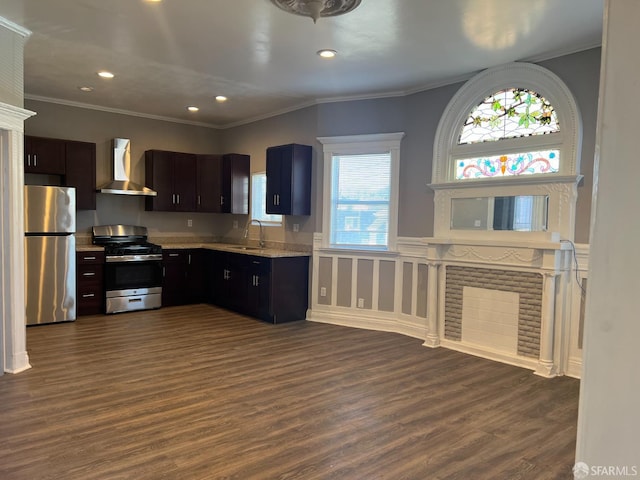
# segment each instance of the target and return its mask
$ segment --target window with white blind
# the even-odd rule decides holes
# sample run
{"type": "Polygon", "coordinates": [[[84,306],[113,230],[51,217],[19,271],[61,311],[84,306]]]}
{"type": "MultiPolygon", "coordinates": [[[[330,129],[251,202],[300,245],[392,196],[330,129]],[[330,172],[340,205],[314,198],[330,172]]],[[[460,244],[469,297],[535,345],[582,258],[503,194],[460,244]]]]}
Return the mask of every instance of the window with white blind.
{"type": "Polygon", "coordinates": [[[263,224],[276,226],[282,224],[282,215],[276,214],[266,214],[266,173],[264,172],[253,173],[251,177],[251,220],[260,220],[263,224]]]}
{"type": "Polygon", "coordinates": [[[325,183],[323,193],[324,198],[323,245],[328,248],[342,248],[384,250],[394,250],[397,227],[397,208],[400,143],[403,133],[366,135],[342,137],[324,137],[319,139],[323,146],[325,164],[324,179],[325,183]]]}

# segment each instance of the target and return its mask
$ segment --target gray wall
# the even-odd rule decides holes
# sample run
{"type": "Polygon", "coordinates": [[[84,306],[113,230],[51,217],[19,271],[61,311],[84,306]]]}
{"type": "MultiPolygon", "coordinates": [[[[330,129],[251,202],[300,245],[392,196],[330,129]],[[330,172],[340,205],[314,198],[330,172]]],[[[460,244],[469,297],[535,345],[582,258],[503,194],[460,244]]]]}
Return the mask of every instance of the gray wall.
{"type": "Polygon", "coordinates": [[[0,72],[0,102],[17,107],[23,107],[23,50],[25,42],[25,38],[11,30],[6,28],[0,28],[0,64],[3,68],[0,72]]]}
{"type": "MultiPolygon", "coordinates": [[[[25,99],[25,107],[38,113],[25,122],[25,132],[29,135],[93,142],[97,144],[97,163],[96,168],[97,186],[107,183],[112,174],[111,139],[120,137],[131,139],[132,180],[143,184],[145,180],[144,163],[144,150],[159,149],[192,153],[221,153],[220,130],[87,109],[25,99]]],[[[197,213],[144,212],[144,199],[139,197],[102,194],[97,194],[97,211],[79,211],[77,221],[77,232],[88,233],[93,225],[117,223],[143,225],[149,228],[150,233],[209,235],[219,235],[218,222],[222,215],[197,213]],[[187,228],[187,219],[193,219],[193,227],[187,228]]]]}
{"type": "MultiPolygon", "coordinates": [[[[144,150],[153,148],[192,152],[232,152],[250,154],[252,172],[264,171],[266,147],[290,143],[308,144],[314,146],[313,169],[312,214],[308,217],[286,218],[284,228],[269,228],[266,240],[311,245],[313,232],[321,230],[322,208],[322,147],[316,137],[405,131],[401,147],[399,214],[398,236],[421,237],[433,235],[433,193],[427,186],[431,179],[433,144],[438,123],[449,101],[463,83],[457,83],[401,97],[329,103],[324,103],[232,128],[217,130],[31,101],[25,106],[38,112],[37,116],[26,122],[27,134],[91,141],[98,143],[98,184],[107,178],[109,141],[112,137],[123,136],[132,139],[134,167],[133,180],[143,180],[143,170],[140,158],[144,150]],[[300,232],[293,232],[293,223],[300,225],[300,232]]],[[[558,75],[568,86],[576,98],[583,119],[582,172],[585,178],[579,190],[575,240],[581,243],[588,243],[592,188],[595,131],[601,50],[597,48],[539,63],[558,75]]],[[[109,219],[119,220],[123,217],[161,231],[186,231],[186,214],[140,213],[144,204],[137,199],[113,199],[100,195],[98,209],[94,214],[82,213],[78,221],[82,229],[109,219]]],[[[193,233],[209,233],[228,236],[241,236],[246,216],[188,214],[194,221],[193,233]],[[240,228],[233,229],[234,220],[240,228]]]]}

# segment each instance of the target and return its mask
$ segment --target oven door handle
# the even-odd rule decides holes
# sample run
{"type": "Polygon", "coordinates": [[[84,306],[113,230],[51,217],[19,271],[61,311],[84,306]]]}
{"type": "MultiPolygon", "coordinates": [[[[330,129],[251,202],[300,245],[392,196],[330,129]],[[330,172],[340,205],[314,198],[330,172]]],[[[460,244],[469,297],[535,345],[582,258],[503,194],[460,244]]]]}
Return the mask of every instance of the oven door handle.
{"type": "Polygon", "coordinates": [[[162,254],[145,254],[143,255],[128,255],[110,256],[106,256],[106,263],[115,263],[138,262],[162,261],[162,254]]]}

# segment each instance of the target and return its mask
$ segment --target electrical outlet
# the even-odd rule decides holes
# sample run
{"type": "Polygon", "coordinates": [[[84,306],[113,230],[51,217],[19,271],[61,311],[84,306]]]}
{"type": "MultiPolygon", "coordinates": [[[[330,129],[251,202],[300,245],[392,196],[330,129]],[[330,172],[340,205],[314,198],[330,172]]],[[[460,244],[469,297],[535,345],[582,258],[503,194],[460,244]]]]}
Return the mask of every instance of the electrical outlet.
{"type": "Polygon", "coordinates": [[[358,308],[364,308],[364,298],[358,298],[357,303],[358,308]]]}
{"type": "Polygon", "coordinates": [[[327,292],[326,287],[321,287],[320,290],[320,295],[321,297],[325,297],[327,296],[327,292]]]}
{"type": "Polygon", "coordinates": [[[481,225],[481,220],[478,219],[474,221],[474,226],[476,227],[480,227],[481,225]]]}
{"type": "Polygon", "coordinates": [[[238,226],[238,222],[239,221],[235,220],[233,222],[233,229],[237,229],[239,228],[238,226]]]}
{"type": "Polygon", "coordinates": [[[293,225],[293,232],[299,232],[299,224],[295,223],[293,225]]]}
{"type": "Polygon", "coordinates": [[[193,226],[193,222],[192,219],[188,219],[187,222],[187,227],[191,227],[193,226]]]}

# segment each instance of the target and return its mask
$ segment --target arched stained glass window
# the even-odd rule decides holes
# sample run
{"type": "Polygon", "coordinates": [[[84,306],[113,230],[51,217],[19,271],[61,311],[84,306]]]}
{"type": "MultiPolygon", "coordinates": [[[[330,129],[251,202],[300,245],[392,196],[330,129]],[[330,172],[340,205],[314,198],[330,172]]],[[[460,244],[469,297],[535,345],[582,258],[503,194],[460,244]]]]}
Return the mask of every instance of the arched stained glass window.
{"type": "Polygon", "coordinates": [[[458,141],[459,145],[501,140],[501,139],[541,135],[558,132],[560,130],[557,116],[553,107],[546,99],[532,90],[518,88],[503,89],[486,98],[470,113],[463,126],[458,141]]]}

